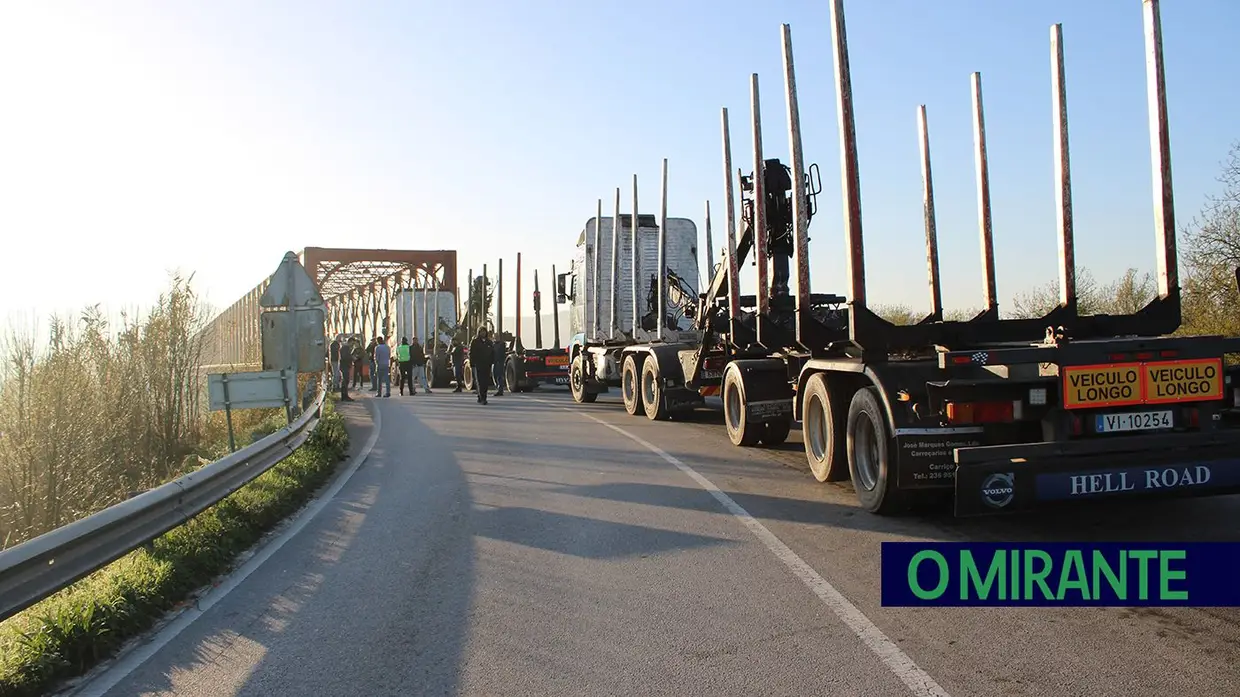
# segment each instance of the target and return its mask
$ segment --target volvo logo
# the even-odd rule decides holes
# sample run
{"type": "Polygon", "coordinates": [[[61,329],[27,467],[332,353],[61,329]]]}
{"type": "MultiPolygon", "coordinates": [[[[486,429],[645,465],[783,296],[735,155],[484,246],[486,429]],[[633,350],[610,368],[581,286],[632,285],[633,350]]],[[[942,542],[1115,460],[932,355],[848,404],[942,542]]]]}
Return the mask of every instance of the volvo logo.
{"type": "Polygon", "coordinates": [[[1014,473],[992,473],[982,482],[981,493],[983,501],[988,505],[995,508],[1003,508],[1011,502],[1014,496],[1014,473]]]}

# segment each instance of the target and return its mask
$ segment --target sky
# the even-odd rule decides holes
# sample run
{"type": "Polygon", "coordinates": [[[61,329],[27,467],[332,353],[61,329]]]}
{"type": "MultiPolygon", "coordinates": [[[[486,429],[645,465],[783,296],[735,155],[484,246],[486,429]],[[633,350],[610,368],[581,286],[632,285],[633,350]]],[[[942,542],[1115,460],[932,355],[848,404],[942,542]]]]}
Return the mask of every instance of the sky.
{"type": "MultiPolygon", "coordinates": [[[[823,188],[810,229],[814,291],[846,294],[838,135],[827,0],[559,2],[549,0],[456,2],[188,1],[43,2],[11,0],[0,5],[0,227],[7,273],[0,275],[0,314],[27,319],[99,303],[112,310],[148,306],[167,285],[170,270],[191,273],[205,298],[222,309],[274,271],[285,252],[308,246],[459,250],[460,275],[504,257],[508,275],[521,251],[526,274],[567,268],[578,235],[602,198],[608,216],[619,186],[625,214],[631,207],[633,174],[638,175],[642,213],[658,213],[661,159],[669,158],[669,215],[702,221],[705,201],[712,202],[715,247],[723,246],[720,107],[729,107],[736,166],[751,167],[749,74],[760,74],[765,155],[788,160],[779,25],[791,24],[806,161],[820,165],[823,188]]],[[[1064,23],[1078,265],[1107,280],[1129,267],[1154,270],[1153,218],[1141,3],[1137,0],[1002,2],[979,0],[848,0],[846,13],[857,122],[869,300],[928,309],[916,107],[928,106],[944,296],[947,308],[978,307],[982,297],[969,75],[982,72],[1001,310],[1016,293],[1056,278],[1049,27],[1064,23]]],[[[1232,0],[1162,3],[1177,220],[1188,225],[1217,185],[1220,164],[1240,134],[1240,50],[1233,41],[1240,5],[1232,0]]]]}

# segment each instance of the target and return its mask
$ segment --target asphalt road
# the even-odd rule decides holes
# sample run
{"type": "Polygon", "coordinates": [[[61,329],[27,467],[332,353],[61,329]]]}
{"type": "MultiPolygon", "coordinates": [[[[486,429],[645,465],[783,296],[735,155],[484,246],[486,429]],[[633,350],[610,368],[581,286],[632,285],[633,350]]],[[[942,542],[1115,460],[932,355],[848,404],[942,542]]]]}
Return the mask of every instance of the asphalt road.
{"type": "Polygon", "coordinates": [[[625,414],[614,395],[588,406],[575,406],[564,392],[505,396],[483,408],[467,393],[363,400],[344,406],[357,452],[371,441],[370,454],[314,515],[263,548],[242,573],[163,633],[85,683],[79,695],[598,695],[1233,695],[1240,694],[1240,610],[1018,609],[904,609],[879,606],[880,540],[1240,540],[1240,497],[1103,507],[1007,519],[957,520],[944,513],[894,520],[861,513],[848,486],[817,484],[806,470],[797,431],[782,450],[733,448],[716,415],[705,413],[693,423],[655,423],[625,414]]]}

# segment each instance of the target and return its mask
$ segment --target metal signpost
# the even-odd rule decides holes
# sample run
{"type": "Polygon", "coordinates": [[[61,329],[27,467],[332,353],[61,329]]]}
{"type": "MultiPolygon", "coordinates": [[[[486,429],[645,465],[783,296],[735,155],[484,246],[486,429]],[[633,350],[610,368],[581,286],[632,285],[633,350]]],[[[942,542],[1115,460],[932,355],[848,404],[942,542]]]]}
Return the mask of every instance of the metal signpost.
{"type": "Polygon", "coordinates": [[[208,379],[209,402],[211,411],[225,410],[231,450],[236,449],[231,416],[233,408],[250,409],[284,407],[290,424],[300,410],[298,374],[322,371],[326,362],[325,319],[325,305],[317,287],[294,253],[290,252],[285,255],[259,302],[260,307],[269,308],[261,313],[262,371],[209,374],[208,379]]]}

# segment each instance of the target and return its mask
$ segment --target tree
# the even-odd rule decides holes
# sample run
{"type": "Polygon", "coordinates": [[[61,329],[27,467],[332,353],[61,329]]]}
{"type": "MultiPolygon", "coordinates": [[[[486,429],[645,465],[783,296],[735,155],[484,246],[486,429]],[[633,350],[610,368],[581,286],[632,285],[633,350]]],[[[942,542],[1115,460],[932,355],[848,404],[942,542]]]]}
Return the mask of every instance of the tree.
{"type": "Polygon", "coordinates": [[[1230,150],[1218,180],[1222,185],[1222,193],[1208,197],[1202,211],[1181,233],[1182,245],[1181,283],[1184,314],[1182,333],[1240,335],[1240,319],[1236,316],[1240,307],[1240,292],[1237,288],[1236,269],[1240,264],[1240,143],[1235,143],[1230,150]]]}

